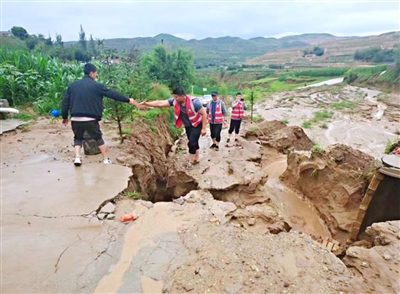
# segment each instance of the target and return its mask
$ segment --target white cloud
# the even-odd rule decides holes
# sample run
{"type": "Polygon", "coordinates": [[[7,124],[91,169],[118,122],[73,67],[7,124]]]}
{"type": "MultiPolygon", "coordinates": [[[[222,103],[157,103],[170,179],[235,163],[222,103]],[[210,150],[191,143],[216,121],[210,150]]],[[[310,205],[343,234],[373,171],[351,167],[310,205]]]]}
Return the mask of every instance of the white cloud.
{"type": "Polygon", "coordinates": [[[342,1],[287,2],[231,2],[227,1],[209,2],[170,2],[166,1],[158,2],[101,2],[92,1],[68,3],[60,2],[43,3],[30,1],[22,2],[2,2],[1,30],[7,30],[14,26],[22,26],[30,33],[40,33],[54,37],[56,33],[61,34],[65,41],[77,40],[79,35],[79,27],[81,23],[87,35],[92,34],[94,38],[125,38],[154,36],[161,33],[167,33],[187,39],[202,39],[207,37],[236,36],[247,39],[252,37],[267,36],[281,37],[289,34],[320,33],[325,32],[340,36],[348,36],[352,35],[363,36],[375,32],[384,32],[400,30],[399,19],[399,2],[346,2],[342,1]]]}

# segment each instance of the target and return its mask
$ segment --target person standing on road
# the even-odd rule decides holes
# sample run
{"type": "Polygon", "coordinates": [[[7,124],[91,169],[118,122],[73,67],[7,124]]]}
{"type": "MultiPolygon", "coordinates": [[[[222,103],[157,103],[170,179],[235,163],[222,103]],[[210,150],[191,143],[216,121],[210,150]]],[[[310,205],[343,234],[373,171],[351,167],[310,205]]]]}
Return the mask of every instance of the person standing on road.
{"type": "Polygon", "coordinates": [[[153,107],[174,107],[174,117],[175,127],[179,128],[183,125],[185,128],[188,140],[189,156],[189,162],[187,168],[192,169],[193,165],[199,163],[199,138],[206,135],[207,115],[201,103],[198,98],[192,97],[186,95],[184,89],[179,86],[172,91],[173,97],[166,100],[162,100],[147,102],[141,102],[141,105],[153,107]]]}
{"type": "Polygon", "coordinates": [[[137,107],[142,107],[134,99],[126,97],[112,90],[107,88],[102,84],[95,81],[97,77],[97,69],[92,63],[86,63],[83,68],[84,76],[82,79],[75,81],[69,85],[62,103],[62,123],[67,126],[69,113],[71,117],[71,124],[74,135],[75,158],[74,165],[79,166],[83,163],[80,155],[85,131],[96,141],[103,157],[103,164],[110,164],[111,162],[107,155],[105,143],[102,137],[102,133],[100,129],[99,121],[101,120],[103,111],[103,95],[117,101],[129,103],[137,107]]]}
{"type": "Polygon", "coordinates": [[[227,141],[229,144],[233,131],[235,131],[234,141],[237,143],[238,139],[237,137],[239,133],[242,120],[244,117],[244,110],[247,110],[244,100],[241,93],[239,91],[236,95],[236,100],[232,102],[231,106],[232,110],[231,116],[230,125],[228,132],[228,137],[227,141]]]}
{"type": "Polygon", "coordinates": [[[224,121],[224,117],[227,114],[225,105],[223,101],[219,99],[218,92],[216,91],[211,92],[212,100],[207,105],[206,111],[208,115],[208,122],[210,126],[211,138],[213,142],[209,149],[219,150],[219,143],[221,139],[221,134],[222,128],[224,121]]]}

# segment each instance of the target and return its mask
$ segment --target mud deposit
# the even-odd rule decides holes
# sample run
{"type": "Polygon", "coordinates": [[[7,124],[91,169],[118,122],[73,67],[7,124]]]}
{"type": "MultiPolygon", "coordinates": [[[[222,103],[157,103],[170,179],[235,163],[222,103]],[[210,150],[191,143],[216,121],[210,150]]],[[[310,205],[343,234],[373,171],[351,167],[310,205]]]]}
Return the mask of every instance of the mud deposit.
{"type": "Polygon", "coordinates": [[[186,169],[186,137],[172,138],[164,117],[159,117],[154,121],[157,131],[142,122],[124,126],[133,130],[120,145],[115,125],[106,123],[102,125],[113,166],[103,167],[100,155],[86,156],[80,171],[73,167],[72,133],[70,128],[43,118],[24,128],[1,135],[2,201],[2,293],[162,293],[400,293],[399,273],[400,221],[373,224],[366,232],[367,239],[350,244],[341,260],[325,246],[327,238],[339,246],[345,243],[372,170],[372,161],[383,154],[387,140],[395,138],[399,121],[397,104],[380,92],[352,87],[332,86],[278,94],[256,109],[266,120],[256,125],[245,120],[238,142],[226,143],[227,129],[223,129],[220,151],[210,150],[211,140],[208,134],[200,140],[201,162],[191,170],[186,169]],[[332,117],[312,122],[310,128],[300,127],[305,120],[313,120],[316,111],[332,111],[332,117]],[[119,222],[120,215],[135,212],[139,219],[126,224],[119,222]],[[338,109],[338,102],[355,102],[351,109],[338,109]]]}

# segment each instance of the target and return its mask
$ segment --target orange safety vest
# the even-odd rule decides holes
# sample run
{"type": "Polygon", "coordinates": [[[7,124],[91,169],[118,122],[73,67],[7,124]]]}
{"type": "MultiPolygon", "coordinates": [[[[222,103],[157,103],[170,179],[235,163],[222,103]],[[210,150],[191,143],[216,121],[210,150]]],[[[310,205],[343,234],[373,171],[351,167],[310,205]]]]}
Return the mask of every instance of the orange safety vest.
{"type": "Polygon", "coordinates": [[[243,119],[244,117],[244,109],[243,104],[239,102],[232,111],[231,115],[231,119],[237,119],[235,120],[243,119]]]}
{"type": "MultiPolygon", "coordinates": [[[[223,116],[221,104],[221,103],[220,99],[217,103],[215,110],[214,118],[215,124],[221,124],[223,121],[223,116]]],[[[212,121],[211,106],[211,104],[212,102],[210,101],[208,104],[208,121],[211,125],[212,121]]]]}
{"type": "MultiPolygon", "coordinates": [[[[186,96],[186,113],[193,127],[197,127],[202,121],[202,115],[199,113],[195,111],[195,108],[193,102],[194,99],[198,99],[188,96],[186,96]]],[[[180,116],[181,111],[180,106],[180,104],[176,102],[176,100],[175,99],[173,103],[174,109],[174,117],[175,127],[180,129],[181,125],[182,127],[183,121],[180,116]]]]}

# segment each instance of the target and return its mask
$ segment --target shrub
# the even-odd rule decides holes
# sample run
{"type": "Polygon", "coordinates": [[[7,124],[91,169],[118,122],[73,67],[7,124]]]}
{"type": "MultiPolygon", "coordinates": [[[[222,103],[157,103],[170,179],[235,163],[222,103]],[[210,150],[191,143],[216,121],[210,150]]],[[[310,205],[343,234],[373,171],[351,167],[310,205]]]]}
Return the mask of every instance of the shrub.
{"type": "Polygon", "coordinates": [[[384,153],[385,154],[389,154],[398,147],[400,146],[400,139],[396,139],[398,140],[392,140],[394,141],[388,140],[388,141],[385,148],[384,153]]]}
{"type": "Polygon", "coordinates": [[[302,123],[302,127],[307,129],[311,127],[311,122],[309,121],[305,121],[302,123]]]}
{"type": "Polygon", "coordinates": [[[325,151],[324,150],[320,145],[316,144],[314,146],[313,144],[312,150],[311,148],[312,153],[316,153],[323,154],[325,151]]]}
{"type": "Polygon", "coordinates": [[[323,111],[318,111],[314,113],[314,119],[313,117],[312,122],[317,122],[330,118],[332,118],[333,114],[334,113],[327,110],[321,110],[323,111]]]}

